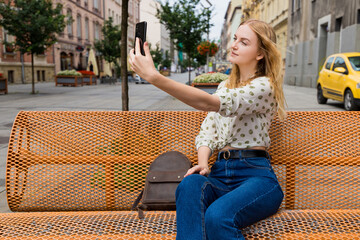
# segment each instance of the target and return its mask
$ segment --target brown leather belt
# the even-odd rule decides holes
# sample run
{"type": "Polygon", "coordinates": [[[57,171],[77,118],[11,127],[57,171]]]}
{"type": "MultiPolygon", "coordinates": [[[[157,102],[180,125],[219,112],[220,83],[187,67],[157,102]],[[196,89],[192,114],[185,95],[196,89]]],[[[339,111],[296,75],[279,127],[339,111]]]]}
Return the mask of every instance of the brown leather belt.
{"type": "Polygon", "coordinates": [[[220,152],[220,158],[224,159],[228,160],[226,159],[247,158],[258,157],[262,157],[270,159],[270,156],[268,152],[264,150],[225,150],[227,151],[220,152]]]}

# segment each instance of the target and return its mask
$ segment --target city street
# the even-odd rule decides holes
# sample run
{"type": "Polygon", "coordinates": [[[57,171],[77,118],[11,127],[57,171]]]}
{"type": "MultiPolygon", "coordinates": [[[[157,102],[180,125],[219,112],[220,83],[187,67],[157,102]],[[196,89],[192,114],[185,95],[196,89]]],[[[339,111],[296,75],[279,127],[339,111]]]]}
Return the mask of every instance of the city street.
{"type": "MultiPolygon", "coordinates": [[[[75,87],[56,87],[52,81],[51,83],[36,83],[35,89],[39,92],[35,95],[31,95],[31,85],[9,85],[9,94],[5,95],[0,95],[0,193],[0,212],[7,211],[5,189],[5,172],[7,149],[12,124],[18,112],[23,110],[30,111],[99,111],[117,111],[121,110],[121,83],[116,83],[115,85],[101,84],[91,86],[75,87]]],[[[149,84],[136,84],[130,81],[129,86],[129,107],[131,111],[143,111],[174,110],[178,111],[185,110],[197,110],[186,105],[164,92],[149,84]]],[[[344,111],[342,103],[329,100],[329,104],[319,105],[316,99],[316,88],[311,88],[299,87],[284,85],[284,91],[288,106],[287,110],[296,111],[344,111]]],[[[179,82],[184,83],[188,82],[188,72],[181,74],[172,74],[171,78],[179,82]]],[[[196,76],[193,73],[192,79],[196,76]]]]}

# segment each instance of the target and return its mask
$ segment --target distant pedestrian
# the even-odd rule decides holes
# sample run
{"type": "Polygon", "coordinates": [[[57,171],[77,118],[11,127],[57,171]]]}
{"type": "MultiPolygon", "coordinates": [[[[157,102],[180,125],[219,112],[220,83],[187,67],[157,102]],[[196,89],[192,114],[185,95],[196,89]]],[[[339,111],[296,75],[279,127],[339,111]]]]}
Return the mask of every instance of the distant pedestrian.
{"type": "Polygon", "coordinates": [[[281,75],[282,65],[281,55],[276,46],[276,36],[272,27],[263,21],[255,20],[248,20],[241,23],[234,36],[229,60],[233,65],[231,73],[228,79],[220,83],[216,92],[211,95],[202,90],[176,82],[161,75],[155,70],[147,41],[145,45],[145,56],[140,55],[140,48],[138,39],[136,39],[136,56],[131,49],[129,62],[135,72],[149,82],[189,105],[197,109],[209,112],[203,122],[199,133],[195,140],[195,144],[198,152],[198,164],[191,168],[177,188],[176,197],[177,239],[195,240],[206,239],[244,239],[240,229],[266,218],[276,213],[283,199],[283,193],[271,165],[268,150],[270,143],[269,130],[271,122],[276,113],[280,119],[285,118],[283,86],[283,79],[281,75]],[[208,161],[214,150],[219,150],[217,160],[209,172],[208,161]]]}
{"type": "Polygon", "coordinates": [[[93,65],[91,61],[90,60],[89,70],[93,72],[93,65]]]}

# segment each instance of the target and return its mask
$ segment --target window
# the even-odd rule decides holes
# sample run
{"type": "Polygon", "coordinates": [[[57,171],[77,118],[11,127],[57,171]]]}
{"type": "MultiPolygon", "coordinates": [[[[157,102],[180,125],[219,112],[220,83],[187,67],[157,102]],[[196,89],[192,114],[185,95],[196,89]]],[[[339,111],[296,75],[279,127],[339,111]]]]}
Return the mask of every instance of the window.
{"type": "Polygon", "coordinates": [[[72,11],[69,9],[68,8],[67,15],[67,21],[68,21],[67,25],[68,35],[71,36],[72,36],[73,31],[72,30],[72,11]]]}
{"type": "Polygon", "coordinates": [[[14,37],[8,33],[8,31],[3,28],[2,27],[3,33],[3,42],[12,42],[14,41],[14,37]]]}
{"type": "Polygon", "coordinates": [[[9,70],[8,73],[8,82],[10,83],[14,83],[14,71],[13,70],[9,70]]]}
{"type": "Polygon", "coordinates": [[[357,24],[360,24],[360,9],[358,9],[357,12],[357,24]]]}
{"type": "Polygon", "coordinates": [[[77,36],[80,40],[81,38],[81,17],[79,14],[77,17],[77,36]]]}
{"type": "Polygon", "coordinates": [[[297,0],[297,9],[300,9],[301,7],[301,0],[297,0]]]}
{"type": "Polygon", "coordinates": [[[89,21],[87,17],[85,20],[85,39],[88,40],[89,40],[89,21]]]}
{"type": "Polygon", "coordinates": [[[360,56],[355,56],[357,57],[350,57],[348,58],[350,62],[350,64],[355,71],[360,71],[360,56]]]}
{"type": "Polygon", "coordinates": [[[3,29],[4,37],[3,38],[4,42],[8,42],[9,40],[9,35],[7,30],[3,28],[2,31],[3,29]]]}
{"type": "Polygon", "coordinates": [[[334,57],[331,57],[331,59],[330,57],[326,63],[325,68],[329,70],[330,70],[332,63],[334,59],[334,57]]]}
{"type": "Polygon", "coordinates": [[[87,7],[88,5],[88,0],[84,0],[84,6],[87,7]]]}
{"type": "Polygon", "coordinates": [[[293,14],[295,10],[295,6],[296,0],[292,0],[292,5],[291,6],[292,12],[293,14]]]}
{"type": "Polygon", "coordinates": [[[337,18],[335,22],[335,32],[339,32],[341,30],[342,26],[342,17],[338,18],[337,18]]]}
{"type": "Polygon", "coordinates": [[[37,81],[40,82],[41,81],[40,76],[41,71],[39,70],[37,70],[37,81]]]}
{"type": "Polygon", "coordinates": [[[101,35],[101,26],[98,22],[97,24],[97,37],[100,41],[101,35]]]}
{"type": "Polygon", "coordinates": [[[348,70],[345,62],[343,58],[341,57],[337,57],[335,60],[333,67],[333,70],[338,67],[343,67],[347,70],[346,71],[348,70]]]}
{"type": "Polygon", "coordinates": [[[94,8],[97,9],[98,9],[98,0],[94,0],[94,8]]]}
{"type": "Polygon", "coordinates": [[[99,23],[95,22],[97,23],[94,22],[94,38],[95,40],[99,40],[99,23]]]}
{"type": "Polygon", "coordinates": [[[42,81],[45,81],[45,71],[43,69],[42,74],[42,81]]]}

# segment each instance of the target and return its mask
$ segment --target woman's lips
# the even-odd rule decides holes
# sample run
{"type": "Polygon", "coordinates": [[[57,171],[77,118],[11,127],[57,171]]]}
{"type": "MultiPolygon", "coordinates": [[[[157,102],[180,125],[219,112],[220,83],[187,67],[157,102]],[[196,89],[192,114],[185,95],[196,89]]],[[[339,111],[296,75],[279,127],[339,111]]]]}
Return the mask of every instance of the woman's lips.
{"type": "Polygon", "coordinates": [[[236,54],[233,52],[231,52],[231,55],[238,56],[238,54],[236,54]]]}

